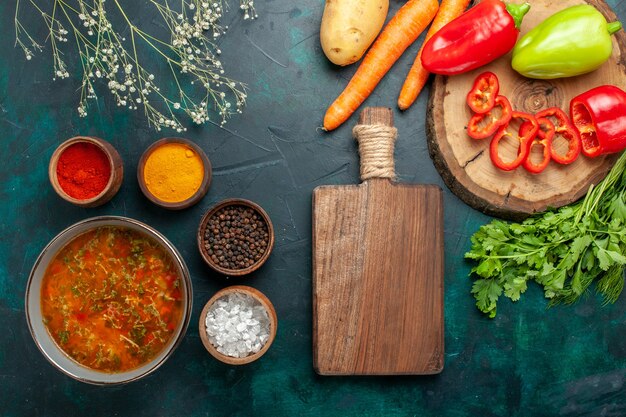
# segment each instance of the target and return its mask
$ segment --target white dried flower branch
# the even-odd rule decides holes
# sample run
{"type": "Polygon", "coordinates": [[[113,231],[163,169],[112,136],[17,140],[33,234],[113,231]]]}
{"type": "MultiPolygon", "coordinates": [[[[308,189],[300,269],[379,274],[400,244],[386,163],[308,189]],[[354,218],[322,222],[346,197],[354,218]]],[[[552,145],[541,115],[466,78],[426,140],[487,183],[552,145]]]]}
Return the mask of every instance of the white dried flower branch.
{"type": "MultiPolygon", "coordinates": [[[[158,130],[165,127],[181,132],[186,130],[177,114],[185,113],[196,124],[217,121],[222,126],[233,113],[241,113],[247,98],[245,85],[227,77],[219,57],[221,52],[214,41],[228,29],[219,24],[227,4],[222,0],[180,0],[179,9],[174,9],[170,4],[172,0],[146,0],[147,4],[155,7],[170,33],[170,39],[162,40],[141,29],[133,23],[118,0],[84,0],[53,0],[52,9],[49,13],[35,0],[16,0],[15,29],[17,46],[22,49],[27,60],[31,60],[36,52],[42,51],[42,46],[34,40],[20,21],[20,2],[27,3],[40,14],[47,28],[53,57],[53,79],[63,79],[71,76],[60,47],[71,38],[79,55],[82,73],[81,91],[78,111],[80,116],[87,116],[90,101],[97,98],[96,81],[103,80],[118,106],[134,110],[142,108],[150,124],[158,130]],[[169,92],[162,92],[158,84],[167,82],[167,76],[156,76],[140,59],[137,48],[141,46],[165,61],[178,92],[171,96],[169,92]],[[107,17],[110,11],[121,16],[129,33],[128,41],[107,17]],[[193,94],[187,94],[185,87],[188,83],[193,94]]],[[[239,6],[247,20],[256,18],[253,0],[240,0],[239,6]]]]}

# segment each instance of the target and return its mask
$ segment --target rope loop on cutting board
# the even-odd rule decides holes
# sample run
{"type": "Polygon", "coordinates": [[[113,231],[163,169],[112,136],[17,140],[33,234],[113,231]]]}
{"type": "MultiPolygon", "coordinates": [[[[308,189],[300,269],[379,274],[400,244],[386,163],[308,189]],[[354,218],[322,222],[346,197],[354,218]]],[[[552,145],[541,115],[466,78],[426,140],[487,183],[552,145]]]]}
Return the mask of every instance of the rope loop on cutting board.
{"type": "Polygon", "coordinates": [[[356,125],[353,129],[353,136],[359,142],[360,164],[360,176],[362,181],[372,178],[388,178],[394,180],[395,176],[394,147],[397,136],[397,129],[393,127],[381,125],[356,125]]]}

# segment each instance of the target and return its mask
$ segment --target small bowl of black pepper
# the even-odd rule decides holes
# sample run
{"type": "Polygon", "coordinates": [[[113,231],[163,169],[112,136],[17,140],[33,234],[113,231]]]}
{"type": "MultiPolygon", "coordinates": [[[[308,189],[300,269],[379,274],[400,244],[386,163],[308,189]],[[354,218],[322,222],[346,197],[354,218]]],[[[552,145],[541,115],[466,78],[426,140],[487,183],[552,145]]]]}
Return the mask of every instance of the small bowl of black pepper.
{"type": "Polygon", "coordinates": [[[262,207],[251,201],[243,199],[226,199],[209,209],[202,218],[198,231],[197,240],[200,253],[205,262],[216,271],[229,276],[240,276],[248,274],[258,269],[268,259],[274,244],[274,232],[272,223],[268,215],[262,207]]]}

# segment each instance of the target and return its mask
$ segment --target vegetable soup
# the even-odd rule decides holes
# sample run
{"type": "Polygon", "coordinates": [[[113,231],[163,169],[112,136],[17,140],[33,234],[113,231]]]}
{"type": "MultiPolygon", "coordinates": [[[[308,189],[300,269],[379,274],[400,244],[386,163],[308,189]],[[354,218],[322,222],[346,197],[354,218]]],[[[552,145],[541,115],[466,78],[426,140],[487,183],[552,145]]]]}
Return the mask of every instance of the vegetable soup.
{"type": "Polygon", "coordinates": [[[160,244],[143,233],[123,227],[100,227],[75,237],[57,253],[45,272],[41,292],[41,304],[43,320],[49,333],[64,352],[83,366],[105,372],[116,373],[136,368],[152,360],[168,343],[179,324],[182,316],[182,281],[173,259],[160,244]]]}

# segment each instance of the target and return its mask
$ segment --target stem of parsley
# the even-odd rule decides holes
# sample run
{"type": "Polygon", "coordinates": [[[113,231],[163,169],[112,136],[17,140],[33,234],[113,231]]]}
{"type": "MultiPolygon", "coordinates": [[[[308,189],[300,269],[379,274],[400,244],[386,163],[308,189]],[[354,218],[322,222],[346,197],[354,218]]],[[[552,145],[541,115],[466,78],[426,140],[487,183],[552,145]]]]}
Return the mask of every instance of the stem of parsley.
{"type": "Polygon", "coordinates": [[[576,302],[592,283],[596,282],[596,291],[602,295],[606,304],[615,302],[624,288],[624,269],[626,265],[626,151],[620,157],[605,179],[590,188],[582,201],[531,217],[521,223],[512,223],[496,220],[482,227],[471,237],[472,247],[464,256],[477,262],[471,273],[476,277],[471,290],[479,310],[494,318],[497,310],[497,302],[502,294],[516,302],[526,290],[528,281],[534,281],[543,287],[545,296],[550,299],[550,306],[561,303],[570,304],[576,302]]]}

